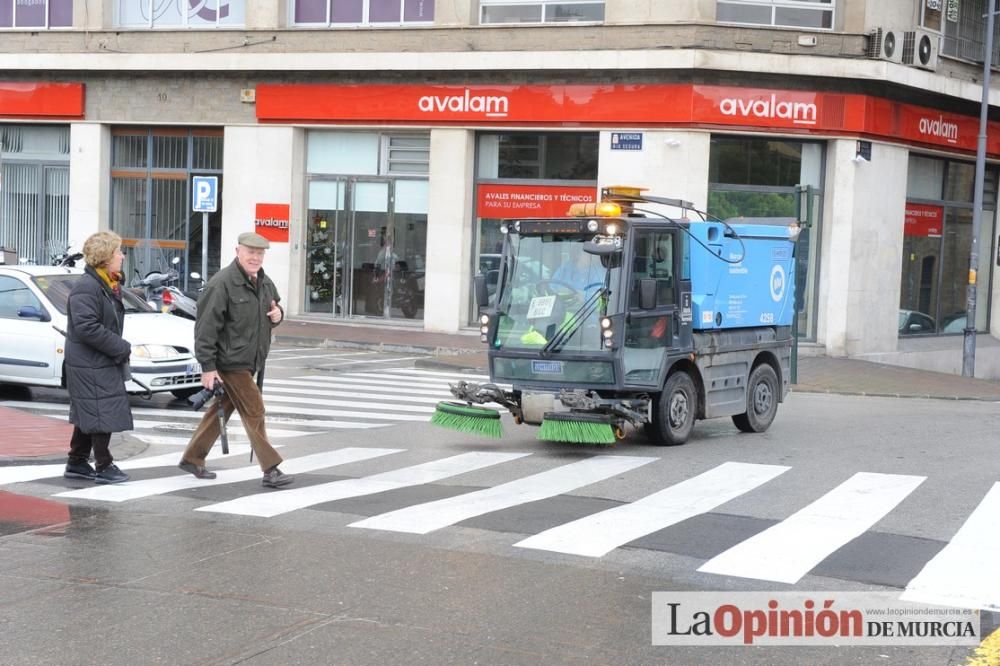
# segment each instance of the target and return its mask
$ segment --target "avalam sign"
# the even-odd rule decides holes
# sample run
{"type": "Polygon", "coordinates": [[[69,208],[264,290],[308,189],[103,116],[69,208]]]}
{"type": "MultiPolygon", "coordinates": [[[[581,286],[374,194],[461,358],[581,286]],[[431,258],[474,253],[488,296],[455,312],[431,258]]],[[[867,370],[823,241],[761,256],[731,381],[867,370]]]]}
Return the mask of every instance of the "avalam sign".
{"type": "Polygon", "coordinates": [[[289,239],[290,204],[257,203],[255,217],[255,232],[273,242],[282,242],[287,243],[289,239]]]}

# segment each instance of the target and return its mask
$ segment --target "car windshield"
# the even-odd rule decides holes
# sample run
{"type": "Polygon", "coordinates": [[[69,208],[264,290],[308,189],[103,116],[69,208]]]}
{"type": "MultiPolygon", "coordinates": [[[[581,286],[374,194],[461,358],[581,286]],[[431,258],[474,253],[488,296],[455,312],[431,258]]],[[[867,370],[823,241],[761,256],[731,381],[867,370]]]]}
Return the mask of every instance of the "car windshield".
{"type": "MultiPolygon", "coordinates": [[[[604,266],[601,257],[584,252],[585,237],[550,235],[520,235],[511,233],[505,246],[507,268],[497,303],[498,319],[496,348],[540,349],[559,335],[566,338],[557,347],[565,351],[597,351],[602,349],[599,319],[605,312],[608,299],[609,269],[604,266]],[[587,309],[592,310],[588,316],[581,316],[587,309]]],[[[617,266],[611,272],[618,274],[617,266]]]]}
{"type": "MultiPolygon", "coordinates": [[[[34,282],[58,311],[64,315],[67,315],[67,302],[73,287],[79,279],[83,279],[83,274],[76,273],[39,276],[33,278],[34,282]]],[[[121,291],[126,314],[156,312],[143,299],[124,287],[121,291]]]]}

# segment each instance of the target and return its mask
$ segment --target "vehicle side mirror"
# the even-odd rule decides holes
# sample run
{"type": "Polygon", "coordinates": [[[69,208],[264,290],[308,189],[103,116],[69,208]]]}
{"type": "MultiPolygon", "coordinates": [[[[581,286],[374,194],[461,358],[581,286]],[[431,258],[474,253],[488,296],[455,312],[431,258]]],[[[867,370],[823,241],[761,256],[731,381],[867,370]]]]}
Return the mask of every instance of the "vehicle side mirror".
{"type": "Polygon", "coordinates": [[[656,308],[657,298],[657,280],[653,278],[644,278],[639,280],[639,303],[640,309],[649,310],[656,308]]]}
{"type": "Polygon", "coordinates": [[[488,306],[488,294],[486,277],[482,274],[477,274],[474,278],[474,290],[477,307],[480,309],[484,308],[488,306]]]}
{"type": "Polygon", "coordinates": [[[20,318],[32,318],[37,319],[42,322],[47,322],[51,321],[51,316],[46,312],[34,306],[22,306],[17,311],[17,316],[20,318]]]}
{"type": "Polygon", "coordinates": [[[918,323],[911,323],[909,326],[909,330],[912,332],[921,332],[923,329],[922,325],[918,323]]]}

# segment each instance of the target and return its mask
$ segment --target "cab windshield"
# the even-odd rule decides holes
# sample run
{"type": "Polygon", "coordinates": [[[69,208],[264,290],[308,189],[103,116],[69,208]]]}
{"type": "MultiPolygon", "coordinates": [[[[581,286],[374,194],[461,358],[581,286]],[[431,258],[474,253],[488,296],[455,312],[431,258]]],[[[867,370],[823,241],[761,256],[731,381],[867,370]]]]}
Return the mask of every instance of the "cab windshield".
{"type": "Polygon", "coordinates": [[[603,349],[599,321],[606,312],[612,275],[618,273],[619,255],[604,258],[584,252],[584,244],[589,238],[561,235],[521,235],[510,233],[505,246],[506,271],[497,301],[498,325],[495,348],[542,349],[549,351],[598,351],[603,349]],[[554,338],[558,338],[556,346],[550,345],[554,338]]]}

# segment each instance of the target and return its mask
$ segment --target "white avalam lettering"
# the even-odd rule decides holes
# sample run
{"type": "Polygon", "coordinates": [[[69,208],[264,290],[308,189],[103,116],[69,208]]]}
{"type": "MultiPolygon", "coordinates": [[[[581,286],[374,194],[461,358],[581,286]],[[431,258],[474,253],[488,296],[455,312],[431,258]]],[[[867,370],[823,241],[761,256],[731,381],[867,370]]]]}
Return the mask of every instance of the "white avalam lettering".
{"type": "Polygon", "coordinates": [[[254,220],[256,226],[269,227],[284,229],[289,227],[289,221],[275,218],[258,218],[254,220]]]}
{"type": "Polygon", "coordinates": [[[936,121],[928,118],[921,118],[919,122],[919,130],[921,134],[942,138],[946,139],[949,143],[954,143],[958,141],[959,128],[957,124],[946,122],[941,115],[936,121]]]}
{"type": "Polygon", "coordinates": [[[818,115],[817,107],[814,103],[779,101],[776,94],[772,94],[768,99],[723,98],[718,106],[722,115],[789,120],[797,124],[816,124],[818,115]]]}
{"type": "Polygon", "coordinates": [[[437,95],[430,95],[419,97],[417,105],[419,110],[423,112],[442,112],[446,111],[458,113],[477,113],[492,117],[506,117],[509,110],[509,97],[503,96],[473,95],[469,89],[465,89],[462,95],[441,96],[437,95]]]}

